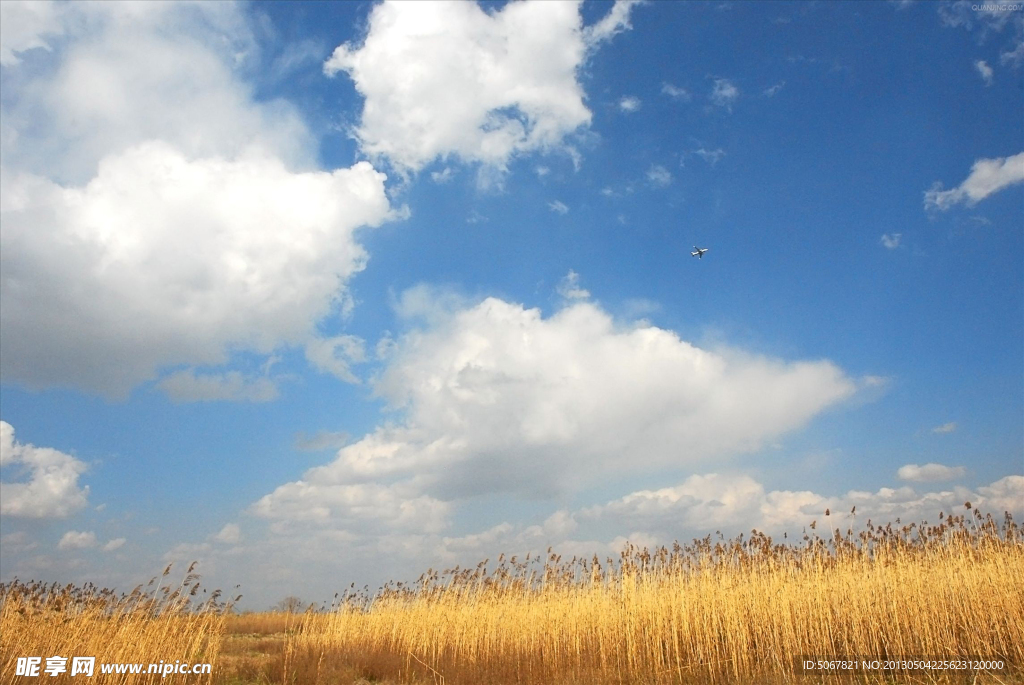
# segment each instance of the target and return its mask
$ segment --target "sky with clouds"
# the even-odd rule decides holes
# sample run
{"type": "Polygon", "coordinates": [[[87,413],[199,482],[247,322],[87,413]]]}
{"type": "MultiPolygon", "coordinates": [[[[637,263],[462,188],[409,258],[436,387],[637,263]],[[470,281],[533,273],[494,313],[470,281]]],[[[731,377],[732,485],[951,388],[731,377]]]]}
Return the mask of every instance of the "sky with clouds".
{"type": "Polygon", "coordinates": [[[10,2],[0,10],[0,576],[130,587],[171,563],[198,560],[208,586],[242,586],[243,606],[261,609],[289,594],[317,602],[348,586],[415,579],[423,570],[555,547],[564,554],[616,554],[625,542],[658,546],[714,532],[798,532],[831,509],[840,528],[902,518],[932,519],[969,501],[986,511],[1024,513],[1024,14],[1017,5],[942,3],[572,2],[190,3],[10,2]]]}

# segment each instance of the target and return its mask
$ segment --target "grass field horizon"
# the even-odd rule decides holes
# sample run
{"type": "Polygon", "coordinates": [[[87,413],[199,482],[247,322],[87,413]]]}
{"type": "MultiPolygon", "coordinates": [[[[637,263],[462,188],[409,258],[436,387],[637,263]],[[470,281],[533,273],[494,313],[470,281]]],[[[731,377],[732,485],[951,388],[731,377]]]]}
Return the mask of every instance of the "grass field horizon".
{"type": "MultiPolygon", "coordinates": [[[[29,682],[13,676],[18,656],[94,655],[97,662],[211,662],[210,675],[96,675],[97,682],[204,682],[228,685],[315,683],[569,683],[842,682],[1023,682],[1024,653],[1024,533],[1007,511],[1001,521],[966,504],[960,513],[939,512],[939,522],[848,523],[845,530],[829,524],[841,518],[831,511],[794,539],[779,541],[757,531],[728,540],[711,534],[688,543],[650,549],[628,545],[618,557],[562,559],[554,549],[520,558],[502,555],[469,568],[429,569],[415,583],[391,582],[374,592],[346,590],[325,606],[311,605],[305,612],[238,612],[217,592],[207,596],[193,565],[180,583],[164,584],[172,570],[129,593],[16,581],[0,586],[0,664],[3,682],[29,682]],[[978,658],[1003,662],[1000,671],[929,670],[800,675],[797,657],[819,660],[841,659],[978,658]]],[[[75,682],[66,674],[48,681],[75,682]]]]}

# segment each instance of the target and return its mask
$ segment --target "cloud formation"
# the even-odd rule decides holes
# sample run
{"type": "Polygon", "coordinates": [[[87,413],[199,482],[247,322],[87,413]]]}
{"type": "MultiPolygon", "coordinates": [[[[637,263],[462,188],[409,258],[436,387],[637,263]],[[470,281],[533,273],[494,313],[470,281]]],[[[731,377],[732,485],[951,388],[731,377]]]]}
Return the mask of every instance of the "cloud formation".
{"type": "Polygon", "coordinates": [[[655,164],[650,167],[646,173],[649,183],[655,187],[665,187],[671,184],[673,177],[671,173],[664,166],[655,164]]]}
{"type": "Polygon", "coordinates": [[[881,244],[887,249],[894,250],[900,246],[902,237],[902,233],[894,233],[892,234],[883,234],[880,240],[881,244]]]}
{"type": "MultiPolygon", "coordinates": [[[[153,141],[104,160],[95,179],[83,187],[66,188],[30,174],[3,177],[2,292],[0,296],[0,344],[5,348],[0,367],[4,379],[35,388],[66,385],[123,398],[135,384],[153,378],[161,367],[178,364],[216,365],[227,361],[229,347],[267,353],[283,344],[300,344],[312,336],[315,322],[327,314],[346,280],[365,266],[366,254],[352,237],[356,227],[379,224],[390,214],[382,177],[366,162],[332,172],[290,173],[277,158],[255,155],[232,161],[219,158],[191,160],[167,144],[153,141]]],[[[179,378],[170,380],[170,389],[182,390],[179,378]]]]}
{"type": "Polygon", "coordinates": [[[165,392],[174,403],[221,401],[267,402],[278,398],[278,388],[271,379],[263,377],[248,378],[236,371],[221,373],[195,375],[195,370],[190,369],[176,372],[164,378],[158,383],[158,387],[165,392]]]}
{"type": "Polygon", "coordinates": [[[710,97],[712,103],[717,106],[725,108],[731,111],[733,105],[740,95],[739,89],[731,80],[723,78],[716,78],[714,83],[710,97]]]}
{"type": "Polygon", "coordinates": [[[991,86],[993,83],[993,69],[983,60],[979,60],[975,62],[975,67],[986,86],[991,86]]]}
{"type": "MultiPolygon", "coordinates": [[[[0,209],[4,229],[0,237],[0,376],[29,388],[70,387],[119,399],[169,366],[214,366],[226,363],[235,350],[267,353],[281,346],[302,346],[314,338],[316,323],[344,302],[347,281],[364,267],[367,256],[354,237],[355,230],[394,218],[384,190],[385,177],[366,162],[328,172],[315,169],[316,144],[293,107],[280,101],[256,102],[240,71],[256,47],[243,9],[231,3],[80,3],[54,6],[62,38],[53,45],[54,58],[41,65],[27,57],[5,70],[0,209]]],[[[245,381],[230,375],[197,377],[184,371],[166,380],[165,388],[179,399],[268,399],[272,392],[267,380],[245,381]]],[[[39,30],[24,22],[13,28],[4,28],[18,37],[39,30]]]]}
{"type": "Polygon", "coordinates": [[[0,66],[13,66],[21,61],[17,54],[36,48],[51,49],[43,36],[62,33],[62,27],[57,14],[59,10],[55,4],[46,0],[31,1],[27,0],[11,0],[0,4],[0,66]]]}
{"type": "Polygon", "coordinates": [[[955,480],[962,478],[966,475],[966,468],[962,466],[951,467],[935,463],[929,463],[924,465],[910,464],[903,466],[898,470],[897,475],[900,480],[919,482],[931,482],[955,480]]]}
{"type": "Polygon", "coordinates": [[[61,550],[70,550],[91,548],[96,546],[96,537],[94,532],[90,531],[86,532],[72,531],[68,531],[62,537],[57,546],[61,550]]]}
{"type": "MultiPolygon", "coordinates": [[[[828,361],[785,362],[728,350],[706,351],[679,339],[675,333],[642,322],[626,328],[616,326],[608,313],[579,297],[547,319],[537,310],[494,298],[440,312],[434,309],[427,328],[414,330],[395,341],[384,372],[374,381],[374,391],[405,416],[400,423],[389,422],[339,451],[334,463],[309,470],[300,481],[284,485],[258,502],[257,511],[268,518],[329,520],[338,506],[347,510],[354,499],[391,497],[392,489],[403,488],[412,507],[416,496],[430,498],[416,505],[439,511],[444,504],[489,492],[531,497],[578,490],[623,473],[640,474],[659,469],[679,469],[756,450],[770,440],[798,428],[825,409],[853,395],[856,384],[828,361]]],[[[578,277],[572,272],[563,285],[579,296],[578,277]]],[[[429,301],[429,290],[415,298],[429,301]]]]}
{"type": "Polygon", "coordinates": [[[451,156],[501,170],[515,154],[565,148],[565,138],[591,121],[577,73],[591,50],[627,27],[632,2],[618,1],[600,22],[584,29],[577,2],[510,3],[498,11],[488,12],[474,2],[419,3],[385,2],[375,6],[370,15],[367,34],[361,45],[349,43],[338,46],[324,65],[325,74],[347,73],[365,100],[360,123],[355,132],[364,151],[374,157],[385,157],[402,172],[414,172],[436,159],[451,156]]]}
{"type": "Polygon", "coordinates": [[[623,96],[619,101],[618,105],[620,110],[625,113],[632,113],[638,111],[641,107],[641,103],[640,99],[634,96],[623,96]]]}
{"type": "Polygon", "coordinates": [[[14,428],[5,421],[0,421],[0,467],[27,475],[27,480],[0,483],[0,514],[13,517],[34,518],[65,518],[85,507],[89,491],[89,486],[79,486],[78,479],[87,469],[87,465],[83,462],[57,450],[18,442],[14,437],[14,428]]]}
{"type": "Polygon", "coordinates": [[[925,192],[924,204],[926,209],[947,210],[958,203],[972,206],[996,192],[1010,186],[1024,182],[1024,151],[1010,157],[978,160],[972,165],[971,174],[956,188],[942,191],[942,184],[938,181],[933,188],[925,192]]]}

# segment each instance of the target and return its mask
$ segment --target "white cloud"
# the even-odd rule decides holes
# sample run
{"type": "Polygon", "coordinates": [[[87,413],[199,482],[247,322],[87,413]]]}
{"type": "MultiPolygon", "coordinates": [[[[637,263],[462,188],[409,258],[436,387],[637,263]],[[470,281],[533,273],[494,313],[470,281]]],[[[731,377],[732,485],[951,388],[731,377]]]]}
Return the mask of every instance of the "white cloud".
{"type": "Polygon", "coordinates": [[[956,204],[961,203],[971,206],[992,194],[1009,186],[1024,182],[1024,151],[1013,156],[1002,158],[976,160],[969,175],[956,189],[942,190],[942,184],[938,183],[930,190],[925,192],[925,208],[945,211],[956,204]]]}
{"type": "Polygon", "coordinates": [[[609,40],[619,33],[632,28],[630,21],[630,13],[633,7],[639,4],[643,0],[616,0],[611,10],[597,23],[584,29],[584,40],[588,46],[594,47],[605,41],[609,40]]]}
{"type": "Polygon", "coordinates": [[[4,353],[0,362],[3,378],[34,388],[68,385],[121,398],[136,384],[154,377],[160,367],[177,364],[215,365],[227,361],[229,348],[268,352],[283,344],[299,344],[311,338],[315,321],[328,314],[348,278],[362,269],[367,255],[352,237],[356,227],[379,224],[390,212],[382,177],[365,162],[332,172],[291,173],[276,159],[257,155],[233,161],[214,158],[191,161],[165,143],[151,142],[104,161],[96,178],[83,188],[65,188],[26,173],[3,178],[2,296],[0,336],[4,353]]]}
{"type": "Polygon", "coordinates": [[[948,422],[932,429],[932,433],[943,434],[950,433],[956,430],[957,426],[957,422],[948,422]]]}
{"type": "Polygon", "coordinates": [[[730,79],[720,78],[715,79],[710,98],[713,104],[727,109],[731,111],[732,106],[741,94],[738,88],[730,79]]]}
{"type": "Polygon", "coordinates": [[[1009,476],[975,491],[960,487],[945,491],[919,493],[910,487],[880,488],[877,492],[851,491],[839,496],[828,496],[808,491],[765,490],[764,486],[746,474],[713,474],[691,476],[677,486],[655,490],[638,491],[603,505],[583,509],[573,515],[577,521],[596,520],[644,531],[666,544],[683,535],[702,535],[716,529],[740,532],[754,528],[773,533],[798,533],[797,529],[817,520],[819,534],[827,537],[829,529],[845,530],[869,519],[885,524],[899,518],[907,523],[925,518],[932,520],[942,511],[962,510],[965,500],[994,516],[1006,511],[1017,514],[1024,511],[1024,476],[1009,476]]]}
{"type": "Polygon", "coordinates": [[[30,540],[28,535],[24,530],[0,536],[0,549],[4,550],[7,554],[19,554],[37,549],[39,546],[38,542],[30,540]]]}
{"type": "Polygon", "coordinates": [[[665,187],[671,184],[673,178],[671,173],[663,166],[659,165],[652,165],[648,170],[646,174],[648,180],[654,187],[665,187]]]}
{"type": "Polygon", "coordinates": [[[894,233],[892,234],[883,234],[880,240],[881,244],[886,248],[890,250],[897,249],[901,243],[902,233],[894,233]]]}
{"type": "Polygon", "coordinates": [[[577,300],[588,299],[590,295],[589,291],[580,287],[579,280],[579,274],[570,269],[567,275],[558,284],[557,291],[565,300],[577,300]]]}
{"type": "Polygon", "coordinates": [[[62,184],[83,184],[95,175],[99,161],[150,140],[161,139],[190,158],[220,156],[234,158],[255,147],[282,160],[287,165],[307,169],[314,165],[318,148],[295,107],[282,100],[255,103],[250,87],[237,76],[239,60],[257,52],[243,7],[233,3],[60,3],[55,14],[66,34],[54,48],[57,64],[51,68],[27,70],[28,64],[16,65],[20,79],[5,81],[3,103],[3,165],[9,169],[14,167],[53,179],[62,184]]]}
{"type": "Polygon", "coordinates": [[[657,490],[641,490],[606,503],[573,511],[558,510],[540,525],[529,526],[500,523],[485,530],[456,537],[445,537],[427,545],[433,556],[425,563],[468,564],[503,551],[507,555],[541,551],[552,545],[560,555],[617,555],[627,542],[651,548],[706,535],[717,530],[729,537],[755,529],[781,538],[784,532],[798,545],[802,532],[827,538],[831,529],[862,531],[868,519],[878,524],[936,519],[940,512],[964,511],[964,501],[972,501],[972,506],[997,516],[1006,510],[1016,515],[1024,514],[1024,476],[1010,476],[975,490],[959,487],[945,491],[919,493],[910,487],[882,488],[875,492],[852,491],[833,497],[809,491],[769,490],[748,475],[711,473],[691,476],[678,485],[657,490]],[[579,536],[599,531],[597,539],[579,536]]]}
{"type": "Polygon", "coordinates": [[[61,550],[84,549],[90,548],[96,546],[96,537],[94,532],[88,532],[68,531],[62,537],[57,546],[61,550]]]}
{"type": "Polygon", "coordinates": [[[453,178],[454,172],[450,167],[446,167],[440,171],[431,172],[430,176],[435,183],[442,184],[448,183],[453,178]]]}
{"type": "Polygon", "coordinates": [[[685,101],[690,101],[692,98],[691,94],[684,88],[676,86],[667,82],[663,84],[661,92],[676,100],[685,101]]]}
{"type": "Polygon", "coordinates": [[[102,548],[103,551],[108,552],[114,551],[122,547],[126,543],[126,538],[122,537],[109,540],[102,548]]]}
{"type": "Polygon", "coordinates": [[[626,113],[632,113],[638,111],[641,107],[641,101],[636,96],[623,96],[619,101],[618,105],[620,110],[626,113]]]}
{"type": "MultiPolygon", "coordinates": [[[[427,329],[416,329],[398,339],[384,371],[374,383],[374,391],[405,416],[400,422],[389,422],[339,451],[334,462],[308,471],[300,481],[284,485],[258,503],[255,510],[271,519],[328,521],[360,501],[390,501],[398,487],[412,506],[443,513],[450,502],[482,493],[503,492],[526,496],[576,490],[617,475],[679,468],[752,451],[801,426],[824,409],[853,395],[856,385],[827,361],[784,362],[727,350],[707,352],[679,339],[673,332],[646,325],[617,328],[609,315],[592,303],[578,301],[546,319],[537,311],[491,297],[477,304],[450,309],[448,315],[435,314],[427,329]]],[[[568,279],[577,291],[578,279],[568,279]]]]}
{"type": "Polygon", "coordinates": [[[1012,27],[1012,36],[1009,41],[1010,47],[1001,52],[1000,59],[1002,64],[1019,68],[1024,61],[1024,15],[1019,11],[1013,11],[1012,4],[1002,3],[978,3],[958,0],[951,3],[942,3],[938,5],[938,12],[944,25],[951,28],[961,27],[969,31],[977,31],[979,43],[983,43],[993,34],[1002,32],[1007,26],[1012,27]]]}
{"type": "Polygon", "coordinates": [[[1018,69],[1024,62],[1024,40],[1018,40],[1018,41],[1013,49],[1002,52],[1000,56],[1000,62],[1004,65],[1010,65],[1018,69]]]}
{"type": "Polygon", "coordinates": [[[349,335],[340,335],[335,337],[311,340],[306,347],[306,359],[319,371],[329,373],[346,382],[359,384],[359,379],[349,370],[352,364],[362,363],[366,360],[365,343],[361,338],[349,335]]]}
{"type": "Polygon", "coordinates": [[[79,487],[78,479],[87,469],[87,465],[83,462],[57,450],[17,442],[14,437],[14,428],[5,421],[0,421],[0,467],[7,469],[20,469],[28,472],[28,481],[0,482],[0,514],[13,517],[38,518],[65,518],[85,507],[89,491],[89,486],[79,487]]]}
{"type": "Polygon", "coordinates": [[[966,468],[962,466],[952,467],[942,465],[935,463],[929,463],[924,465],[910,464],[903,466],[898,470],[897,475],[900,480],[919,482],[929,482],[955,480],[964,477],[966,473],[966,468]]]}
{"type": "Polygon", "coordinates": [[[991,86],[993,83],[993,69],[983,60],[979,60],[975,62],[975,67],[986,86],[991,86]]]}
{"type": "Polygon", "coordinates": [[[780,91],[785,85],[785,81],[782,81],[767,88],[763,92],[766,97],[772,97],[780,91]]]}
{"type": "Polygon", "coordinates": [[[418,492],[416,487],[409,483],[386,485],[375,483],[348,484],[325,476],[322,468],[308,471],[304,479],[280,486],[251,506],[249,511],[257,516],[275,521],[274,530],[279,533],[287,531],[296,526],[330,527],[344,530],[354,530],[363,535],[385,532],[412,532],[427,533],[440,531],[447,525],[450,508],[448,504],[418,492]]]}
{"type": "Polygon", "coordinates": [[[582,28],[578,2],[509,3],[498,11],[488,12],[474,2],[427,3],[385,2],[374,7],[370,15],[367,34],[361,46],[347,43],[338,47],[324,65],[326,75],[347,72],[365,101],[357,136],[364,151],[374,157],[387,157],[398,169],[412,173],[438,157],[456,156],[465,161],[503,170],[511,157],[520,153],[566,149],[565,138],[592,120],[577,75],[589,52],[601,42],[627,28],[631,2],[617,2],[607,16],[592,27],[582,28]]]}
{"type": "Polygon", "coordinates": [[[283,102],[256,102],[237,72],[256,48],[242,7],[228,3],[72,3],[59,5],[67,35],[54,45],[55,63],[49,71],[29,70],[4,90],[0,211],[4,228],[0,236],[0,370],[3,380],[35,389],[65,385],[119,399],[169,365],[207,366],[225,364],[234,350],[267,353],[281,346],[301,346],[314,337],[316,323],[345,300],[347,280],[365,266],[366,254],[353,237],[354,230],[393,218],[384,190],[384,177],[365,162],[331,172],[311,171],[317,148],[294,108],[283,102]]]}
{"type": "Polygon", "coordinates": [[[212,536],[213,540],[224,544],[233,545],[239,543],[242,538],[240,527],[236,524],[232,523],[228,523],[216,534],[212,536]]]}
{"type": "Polygon", "coordinates": [[[63,32],[62,26],[58,16],[59,6],[47,0],[7,0],[0,4],[0,66],[13,66],[20,62],[19,57],[15,54],[36,48],[51,49],[42,36],[50,34],[59,34],[63,32]]]}
{"type": "Polygon", "coordinates": [[[557,200],[547,203],[550,210],[556,213],[563,215],[567,214],[569,211],[569,207],[562,202],[557,200]]]}
{"type": "Polygon", "coordinates": [[[1018,475],[1011,475],[1003,478],[987,486],[978,488],[979,497],[975,499],[979,509],[986,508],[994,515],[1004,511],[1008,511],[1019,517],[1024,509],[1024,476],[1018,475]]]}
{"type": "Polygon", "coordinates": [[[694,154],[698,155],[706,162],[713,166],[715,166],[720,159],[726,155],[726,152],[720,148],[713,150],[709,150],[703,147],[694,151],[694,154]]]}
{"type": "Polygon", "coordinates": [[[269,402],[279,397],[277,387],[271,379],[263,377],[248,378],[236,371],[196,375],[193,369],[176,372],[162,379],[157,386],[166,393],[174,403],[225,401],[269,402]]]}

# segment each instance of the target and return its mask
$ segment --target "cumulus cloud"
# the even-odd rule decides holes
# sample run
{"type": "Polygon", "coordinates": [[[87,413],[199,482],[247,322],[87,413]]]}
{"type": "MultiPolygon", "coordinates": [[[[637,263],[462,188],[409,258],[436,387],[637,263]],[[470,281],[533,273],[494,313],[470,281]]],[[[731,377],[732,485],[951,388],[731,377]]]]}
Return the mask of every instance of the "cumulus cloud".
{"type": "Polygon", "coordinates": [[[986,86],[991,86],[993,83],[993,69],[983,60],[979,60],[975,62],[975,67],[986,86]]]}
{"type": "Polygon", "coordinates": [[[127,539],[122,537],[109,540],[102,548],[103,551],[108,552],[115,551],[123,546],[127,539]]]}
{"type": "Polygon", "coordinates": [[[579,274],[570,269],[568,273],[559,283],[557,289],[558,294],[567,300],[578,300],[590,298],[590,292],[581,287],[579,281],[579,274]]]}
{"type": "Polygon", "coordinates": [[[51,49],[44,36],[62,33],[63,29],[58,14],[60,7],[49,0],[11,0],[0,3],[0,66],[12,66],[20,63],[19,53],[36,48],[51,49]]]}
{"type": "Polygon", "coordinates": [[[557,200],[547,203],[550,210],[561,215],[566,215],[569,211],[569,207],[562,202],[557,200]]]}
{"type": "Polygon", "coordinates": [[[1024,151],[1010,157],[978,160],[973,164],[970,175],[956,188],[943,190],[940,182],[931,189],[925,192],[924,208],[944,211],[957,204],[972,206],[994,193],[1012,185],[1024,182],[1024,151]]]}
{"type": "Polygon", "coordinates": [[[688,101],[692,99],[691,94],[684,88],[666,82],[663,84],[661,92],[673,99],[683,101],[688,101]]]}
{"type": "Polygon", "coordinates": [[[1000,58],[1001,65],[1010,65],[1015,68],[1020,68],[1024,61],[1024,39],[1017,41],[1013,49],[1009,49],[1001,53],[1000,58]]]}
{"type": "Polygon", "coordinates": [[[738,87],[729,79],[721,78],[716,78],[714,83],[710,97],[712,103],[717,106],[725,108],[731,111],[732,106],[738,98],[740,94],[738,87]]]}
{"type": "Polygon", "coordinates": [[[694,154],[698,155],[706,162],[712,166],[715,166],[720,159],[726,155],[726,152],[721,148],[717,148],[713,150],[709,150],[703,147],[694,150],[694,154]]]}
{"type": "MultiPolygon", "coordinates": [[[[294,108],[283,102],[255,102],[236,65],[256,48],[243,11],[234,4],[84,3],[59,6],[67,35],[56,45],[50,70],[23,63],[10,68],[26,70],[4,90],[0,211],[4,229],[0,237],[0,370],[3,380],[36,389],[63,385],[120,399],[168,366],[213,366],[227,363],[233,351],[269,352],[280,346],[302,346],[315,337],[315,324],[345,300],[345,283],[365,265],[366,254],[354,237],[355,230],[394,218],[384,191],[385,177],[364,161],[348,169],[321,172],[311,167],[317,148],[294,108]]],[[[185,372],[166,381],[181,399],[193,394],[250,399],[269,396],[268,381],[243,382],[229,376],[197,378],[185,372]]]]}
{"type": "Polygon", "coordinates": [[[630,21],[630,14],[633,7],[643,0],[616,0],[610,11],[598,22],[584,29],[583,35],[585,42],[589,47],[593,47],[612,38],[619,33],[632,28],[630,21]]]}
{"type": "Polygon", "coordinates": [[[96,537],[94,532],[89,532],[67,531],[58,543],[58,549],[62,550],[85,549],[96,546],[96,537]]]}
{"type": "Polygon", "coordinates": [[[641,101],[636,96],[623,96],[619,101],[618,106],[621,111],[627,113],[632,113],[638,111],[641,107],[641,101]]]}
{"type": "Polygon", "coordinates": [[[897,517],[907,522],[924,518],[933,519],[942,511],[961,509],[966,500],[994,515],[1007,511],[1018,514],[1024,510],[1024,477],[1017,475],[1007,477],[974,491],[961,487],[943,491],[921,493],[910,487],[892,488],[884,487],[875,492],[851,491],[841,495],[828,496],[808,491],[766,490],[763,485],[747,475],[711,473],[691,476],[677,486],[655,490],[638,491],[603,505],[583,509],[573,515],[576,520],[617,521],[623,526],[646,531],[664,544],[683,534],[699,536],[716,529],[738,532],[752,528],[774,532],[797,532],[797,527],[807,526],[815,520],[825,530],[840,528],[844,532],[858,521],[894,522],[897,517]]]}
{"type": "MultiPolygon", "coordinates": [[[[547,319],[537,310],[493,298],[435,314],[426,328],[418,328],[397,339],[385,369],[374,382],[374,391],[405,417],[399,422],[389,422],[339,451],[334,462],[308,471],[300,481],[282,486],[259,502],[255,510],[269,518],[329,520],[337,508],[352,509],[354,502],[392,498],[392,488],[404,488],[411,507],[422,496],[421,506],[432,511],[465,497],[501,491],[516,496],[537,496],[580,489],[623,473],[639,474],[659,469],[679,469],[756,450],[767,442],[804,425],[822,410],[853,395],[857,385],[828,361],[785,362],[728,350],[706,351],[681,340],[675,333],[643,323],[621,328],[597,305],[577,299],[547,319]]],[[[571,273],[568,292],[581,291],[571,273]]],[[[427,290],[412,299],[423,300],[427,290]]]]}
{"type": "Polygon", "coordinates": [[[672,183],[672,174],[663,165],[652,165],[648,170],[646,174],[648,180],[654,187],[665,187],[672,183]]]}
{"type": "Polygon", "coordinates": [[[351,383],[360,383],[359,379],[352,373],[350,368],[352,364],[360,363],[366,360],[365,341],[356,336],[346,335],[341,335],[328,338],[317,338],[306,344],[306,357],[313,367],[322,372],[328,373],[343,381],[351,383]]]}
{"type": "Polygon", "coordinates": [[[903,466],[898,470],[897,475],[900,480],[919,482],[932,482],[954,480],[964,477],[967,469],[963,466],[951,467],[934,463],[929,463],[924,465],[910,464],[903,466]]]}
{"type": "MultiPolygon", "coordinates": [[[[254,146],[283,160],[288,166],[310,169],[316,160],[316,143],[295,107],[284,101],[255,102],[251,88],[237,73],[257,48],[243,8],[235,3],[58,3],[50,15],[64,35],[54,46],[55,64],[46,68],[27,64],[14,65],[6,76],[3,98],[3,164],[52,178],[62,184],[83,184],[95,175],[100,160],[149,140],[161,139],[190,158],[216,156],[236,157],[254,146]]],[[[51,5],[32,2],[25,5],[46,7],[51,5]]]]}
{"type": "Polygon", "coordinates": [[[79,486],[78,479],[88,469],[85,463],[55,449],[35,446],[15,440],[13,427],[5,421],[0,421],[0,467],[18,472],[28,480],[0,482],[0,513],[6,516],[30,518],[65,518],[85,507],[89,491],[89,486],[79,486]]]}
{"type": "Polygon", "coordinates": [[[242,537],[240,528],[237,524],[229,523],[224,526],[218,533],[212,536],[212,540],[225,544],[234,545],[241,541],[242,537]]]}
{"type": "Polygon", "coordinates": [[[315,321],[327,314],[348,277],[362,269],[367,257],[352,235],[357,226],[380,224],[389,214],[381,175],[364,162],[332,172],[291,173],[275,158],[254,156],[232,161],[217,158],[190,160],[163,142],[149,142],[103,162],[96,178],[84,187],[65,188],[27,173],[4,178],[2,253],[2,372],[4,379],[35,388],[67,384],[121,398],[137,383],[153,378],[160,367],[176,364],[218,364],[226,362],[229,348],[269,352],[281,344],[300,343],[312,336],[315,321]]]}
{"type": "Polygon", "coordinates": [[[886,248],[890,250],[897,249],[901,243],[902,233],[894,233],[892,234],[883,234],[880,240],[881,244],[886,248]]]}
{"type": "Polygon", "coordinates": [[[370,14],[367,34],[361,45],[346,43],[338,47],[324,65],[325,74],[348,73],[365,102],[356,134],[363,150],[374,157],[386,157],[398,170],[415,172],[435,158],[453,156],[501,170],[515,154],[566,148],[565,138],[592,120],[577,75],[588,54],[599,44],[627,27],[632,2],[618,2],[600,22],[584,29],[577,2],[509,3],[498,11],[488,12],[474,2],[419,3],[387,2],[376,5],[370,14]]]}
{"type": "Polygon", "coordinates": [[[640,490],[609,502],[572,511],[558,510],[540,525],[500,523],[478,532],[440,538],[428,544],[432,564],[436,558],[448,564],[469,564],[502,551],[507,555],[542,551],[551,544],[560,555],[618,555],[627,541],[644,548],[702,537],[719,530],[728,537],[756,529],[778,537],[785,533],[798,541],[802,531],[827,537],[830,530],[861,530],[868,519],[878,524],[936,519],[940,512],[964,511],[964,502],[997,516],[1006,510],[1018,516],[1024,513],[1024,476],[1009,476],[974,490],[958,487],[949,490],[920,492],[910,487],[882,488],[874,492],[850,491],[841,495],[826,495],[808,491],[770,490],[746,474],[710,473],[693,475],[677,485],[656,490],[640,490]]]}
{"type": "Polygon", "coordinates": [[[431,178],[435,183],[442,184],[448,183],[453,178],[454,172],[450,167],[445,167],[443,170],[430,173],[431,178]]]}
{"type": "Polygon", "coordinates": [[[356,530],[361,534],[392,532],[432,533],[446,528],[451,507],[448,503],[420,493],[413,483],[387,485],[376,483],[347,483],[330,475],[323,469],[311,469],[302,480],[280,486],[250,507],[250,512],[259,517],[275,521],[273,528],[276,532],[285,532],[295,526],[329,527],[344,530],[356,530]]]}
{"type": "Polygon", "coordinates": [[[267,402],[275,399],[279,396],[277,387],[271,379],[263,377],[248,378],[236,371],[220,373],[196,375],[193,369],[173,373],[160,381],[157,386],[165,392],[172,401],[176,403],[219,401],[267,402]]]}

